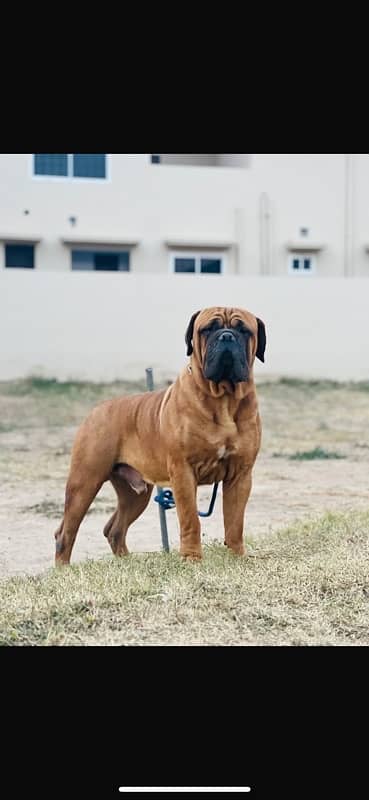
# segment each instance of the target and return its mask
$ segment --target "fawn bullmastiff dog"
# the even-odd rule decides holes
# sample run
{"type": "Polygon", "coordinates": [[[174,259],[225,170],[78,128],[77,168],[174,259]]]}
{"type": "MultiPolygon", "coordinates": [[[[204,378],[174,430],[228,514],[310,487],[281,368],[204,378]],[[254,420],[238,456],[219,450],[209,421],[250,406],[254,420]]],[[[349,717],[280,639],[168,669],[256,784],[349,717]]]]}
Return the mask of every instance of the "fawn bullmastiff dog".
{"type": "Polygon", "coordinates": [[[125,396],[102,403],[93,410],[79,429],[73,448],[70,472],[66,489],[64,518],[56,534],[56,565],[68,564],[79,527],[90,505],[104,483],[110,480],[117,494],[118,506],[103,532],[116,556],[127,555],[126,536],[129,527],[148,506],[154,484],[173,488],[180,526],[180,553],[185,558],[197,560],[202,556],[200,523],[197,511],[197,486],[223,482],[223,504],[225,543],[235,554],[245,554],[243,535],[245,510],[252,486],[252,471],[261,443],[261,425],[253,375],[254,358],[264,361],[266,336],[264,323],[248,311],[237,308],[212,307],[193,314],[186,335],[187,353],[191,361],[168,389],[135,396],[125,396]]]}

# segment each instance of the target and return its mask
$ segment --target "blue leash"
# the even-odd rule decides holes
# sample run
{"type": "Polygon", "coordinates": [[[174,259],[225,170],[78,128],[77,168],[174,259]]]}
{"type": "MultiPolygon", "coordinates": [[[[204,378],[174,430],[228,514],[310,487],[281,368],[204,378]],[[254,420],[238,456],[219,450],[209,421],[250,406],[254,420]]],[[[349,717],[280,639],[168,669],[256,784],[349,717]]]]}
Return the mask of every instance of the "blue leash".
{"type": "MultiPolygon", "coordinates": [[[[171,490],[166,490],[162,489],[159,493],[154,499],[165,511],[175,508],[176,503],[173,494],[171,490]]],[[[214,487],[209,509],[208,512],[198,512],[198,516],[202,518],[207,518],[211,516],[213,512],[217,496],[218,488],[219,484],[217,482],[214,487]]]]}

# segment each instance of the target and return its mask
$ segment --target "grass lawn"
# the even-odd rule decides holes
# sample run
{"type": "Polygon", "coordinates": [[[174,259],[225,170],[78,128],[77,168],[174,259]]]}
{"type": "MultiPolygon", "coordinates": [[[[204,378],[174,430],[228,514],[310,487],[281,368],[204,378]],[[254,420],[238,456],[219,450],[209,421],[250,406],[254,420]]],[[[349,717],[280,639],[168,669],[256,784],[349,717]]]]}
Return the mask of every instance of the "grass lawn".
{"type": "Polygon", "coordinates": [[[0,642],[3,646],[120,645],[283,645],[369,645],[369,512],[343,514],[330,513],[316,519],[296,524],[278,532],[248,542],[249,558],[239,559],[217,543],[206,547],[203,562],[199,564],[183,563],[177,553],[135,554],[118,561],[109,557],[76,565],[61,571],[50,570],[40,576],[10,578],[0,582],[0,642]]]}

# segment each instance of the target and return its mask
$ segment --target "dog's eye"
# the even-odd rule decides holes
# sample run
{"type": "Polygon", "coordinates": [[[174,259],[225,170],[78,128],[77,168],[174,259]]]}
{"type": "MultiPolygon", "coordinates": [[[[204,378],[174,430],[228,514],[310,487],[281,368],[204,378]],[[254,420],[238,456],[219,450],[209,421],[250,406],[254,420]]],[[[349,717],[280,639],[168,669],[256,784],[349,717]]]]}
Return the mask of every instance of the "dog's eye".
{"type": "Polygon", "coordinates": [[[251,333],[244,323],[240,321],[239,320],[235,326],[234,326],[237,331],[242,334],[247,335],[251,335],[251,333]]]}
{"type": "Polygon", "coordinates": [[[218,321],[214,321],[206,327],[201,330],[201,334],[209,335],[211,333],[219,329],[220,329],[221,325],[218,321]]]}

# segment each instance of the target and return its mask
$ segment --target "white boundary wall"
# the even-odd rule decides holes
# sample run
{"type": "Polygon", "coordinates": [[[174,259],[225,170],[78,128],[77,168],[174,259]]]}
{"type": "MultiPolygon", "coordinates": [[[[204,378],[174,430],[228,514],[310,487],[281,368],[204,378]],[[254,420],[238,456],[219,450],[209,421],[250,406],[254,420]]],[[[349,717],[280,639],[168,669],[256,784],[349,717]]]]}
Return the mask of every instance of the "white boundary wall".
{"type": "Polygon", "coordinates": [[[173,378],[186,362],[184,335],[189,319],[194,311],[212,305],[237,306],[247,308],[265,321],[268,339],[265,365],[257,364],[256,377],[283,376],[345,380],[369,380],[369,278],[312,278],[215,276],[103,274],[95,273],[44,273],[19,270],[0,273],[0,381],[34,375],[65,380],[107,381],[144,378],[147,365],[154,367],[156,376],[173,378]]]}

